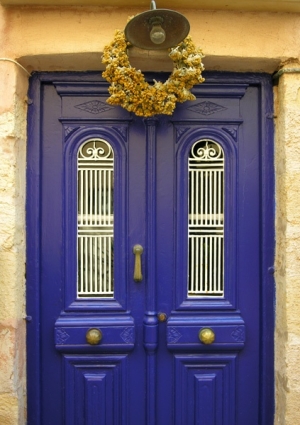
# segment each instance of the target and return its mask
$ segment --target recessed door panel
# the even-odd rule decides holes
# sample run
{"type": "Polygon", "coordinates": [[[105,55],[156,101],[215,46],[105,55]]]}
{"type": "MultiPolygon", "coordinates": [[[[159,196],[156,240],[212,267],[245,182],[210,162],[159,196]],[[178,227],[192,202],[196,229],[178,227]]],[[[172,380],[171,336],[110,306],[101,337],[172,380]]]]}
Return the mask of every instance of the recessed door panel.
{"type": "Polygon", "coordinates": [[[199,424],[203,423],[209,425],[230,424],[235,423],[235,413],[236,409],[235,392],[235,384],[236,354],[224,355],[205,354],[196,356],[182,356],[176,355],[174,361],[175,365],[176,387],[178,403],[176,409],[176,424],[199,424]]]}
{"type": "Polygon", "coordinates": [[[266,114],[271,112],[269,77],[257,75],[208,74],[206,82],[194,90],[197,100],[178,105],[173,115],[143,119],[106,104],[107,86],[96,74],[36,74],[31,84],[32,105],[29,115],[28,178],[28,289],[27,293],[28,335],[28,393],[29,423],[33,425],[195,425],[236,425],[271,424],[273,407],[272,374],[269,363],[272,358],[272,339],[264,334],[272,335],[272,275],[266,273],[273,261],[272,154],[272,124],[266,114]]]}
{"type": "Polygon", "coordinates": [[[109,424],[114,424],[126,423],[127,419],[126,387],[125,384],[126,380],[127,356],[123,355],[108,356],[106,355],[81,356],[71,355],[64,355],[64,367],[65,371],[64,378],[66,385],[65,391],[66,395],[65,424],[84,424],[88,425],[109,424]]]}

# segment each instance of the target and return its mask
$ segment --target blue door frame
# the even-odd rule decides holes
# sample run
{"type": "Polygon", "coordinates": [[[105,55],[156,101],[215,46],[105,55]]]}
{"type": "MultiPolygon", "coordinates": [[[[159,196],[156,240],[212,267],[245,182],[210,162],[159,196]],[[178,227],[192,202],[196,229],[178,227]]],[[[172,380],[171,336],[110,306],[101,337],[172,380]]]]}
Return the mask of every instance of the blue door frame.
{"type": "Polygon", "coordinates": [[[138,118],[121,109],[105,105],[107,86],[97,73],[36,73],[31,80],[29,97],[27,177],[27,303],[28,425],[144,425],[194,425],[272,425],[274,412],[274,282],[273,278],[274,236],[273,96],[270,75],[260,74],[206,73],[206,83],[193,89],[198,100],[178,105],[172,117],[138,118]],[[116,154],[116,193],[118,232],[115,236],[115,282],[119,282],[113,300],[78,300],[75,293],[76,271],[76,207],[76,153],[83,141],[99,137],[108,140],[116,154]],[[225,237],[225,297],[221,299],[187,298],[187,157],[194,142],[207,138],[216,141],[225,151],[225,214],[227,218],[225,237]],[[142,259],[143,281],[137,284],[132,278],[134,263],[132,248],[137,242],[145,247],[142,259]],[[83,337],[90,327],[99,327],[103,333],[103,341],[97,346],[89,346],[83,337]],[[215,331],[216,341],[211,345],[200,344],[198,330],[209,327],[215,331]],[[160,312],[166,313],[166,322],[157,319],[160,312]]]}

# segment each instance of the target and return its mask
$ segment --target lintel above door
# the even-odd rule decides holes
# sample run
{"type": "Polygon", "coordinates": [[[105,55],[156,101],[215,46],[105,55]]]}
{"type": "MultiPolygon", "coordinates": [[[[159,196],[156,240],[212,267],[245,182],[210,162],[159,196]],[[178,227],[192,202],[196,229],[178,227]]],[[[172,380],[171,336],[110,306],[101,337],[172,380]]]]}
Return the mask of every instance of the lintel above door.
{"type": "MultiPolygon", "coordinates": [[[[263,0],[259,0],[253,1],[249,0],[231,1],[225,2],[222,0],[198,0],[195,4],[195,0],[186,0],[184,4],[185,9],[192,9],[223,10],[256,11],[291,12],[300,12],[300,1],[275,0],[271,1],[263,0]]],[[[144,8],[149,6],[149,0],[131,0],[126,2],[123,0],[55,0],[1,0],[0,3],[5,6],[31,5],[50,6],[80,6],[123,7],[142,7],[144,8]]],[[[182,2],[179,0],[160,0],[158,7],[163,8],[178,9],[182,8],[182,2]]]]}

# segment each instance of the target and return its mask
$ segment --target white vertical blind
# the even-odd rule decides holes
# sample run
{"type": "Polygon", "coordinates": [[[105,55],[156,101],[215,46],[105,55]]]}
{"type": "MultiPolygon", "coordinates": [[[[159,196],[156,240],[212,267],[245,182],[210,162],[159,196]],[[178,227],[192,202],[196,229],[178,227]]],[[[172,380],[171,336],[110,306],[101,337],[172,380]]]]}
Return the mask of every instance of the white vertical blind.
{"type": "Polygon", "coordinates": [[[212,140],[207,139],[196,142],[192,147],[189,157],[189,228],[188,232],[189,244],[188,289],[188,297],[224,296],[224,188],[224,153],[222,147],[217,143],[212,140]]]}
{"type": "Polygon", "coordinates": [[[77,190],[78,222],[77,232],[78,240],[77,251],[78,255],[77,294],[78,297],[101,297],[112,298],[114,294],[113,281],[113,200],[114,168],[114,157],[112,148],[109,143],[102,139],[93,139],[86,142],[80,147],[77,158],[78,162],[77,190]]]}

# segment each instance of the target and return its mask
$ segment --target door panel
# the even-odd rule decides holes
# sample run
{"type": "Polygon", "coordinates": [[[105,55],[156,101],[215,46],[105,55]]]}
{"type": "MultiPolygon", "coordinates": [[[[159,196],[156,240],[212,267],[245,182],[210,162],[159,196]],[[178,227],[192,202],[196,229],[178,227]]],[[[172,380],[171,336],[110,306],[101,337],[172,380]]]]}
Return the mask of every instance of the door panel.
{"type": "Polygon", "coordinates": [[[176,406],[176,424],[197,424],[214,425],[235,423],[235,410],[236,410],[234,386],[235,388],[236,353],[222,356],[211,354],[202,354],[194,357],[175,355],[176,396],[176,400],[180,401],[176,406]]]}
{"type": "Polygon", "coordinates": [[[119,355],[111,356],[97,354],[92,356],[64,355],[64,361],[65,375],[64,375],[66,386],[65,390],[66,396],[66,416],[65,423],[94,425],[103,423],[114,424],[126,423],[127,421],[123,406],[126,401],[126,379],[127,355],[119,355]]]}
{"type": "Polygon", "coordinates": [[[272,178],[273,168],[267,160],[272,159],[272,127],[269,119],[261,115],[270,112],[271,93],[268,76],[208,75],[207,82],[194,89],[198,100],[178,105],[172,117],[161,116],[144,120],[105,103],[108,86],[95,75],[37,74],[30,87],[33,102],[29,116],[28,179],[28,358],[29,423],[35,425],[118,425],[173,425],[177,424],[236,425],[271,424],[273,404],[272,385],[273,375],[266,367],[267,359],[272,359],[272,339],[266,340],[263,329],[272,334],[272,276],[265,274],[273,260],[272,178]],[[141,266],[142,282],[134,281],[135,256],[132,248],[137,244],[142,245],[141,266]],[[88,343],[87,334],[91,329],[99,329],[100,340],[94,344],[88,343]],[[202,342],[199,335],[204,328],[215,334],[210,344],[202,342]],[[224,178],[216,159],[215,147],[224,153],[224,178]],[[112,149],[109,162],[105,162],[107,146],[112,149]],[[201,154],[209,158],[200,165],[201,154]],[[80,149],[90,142],[83,155],[80,149]],[[189,172],[189,157],[194,158],[189,172]],[[108,178],[113,167],[113,180],[108,178]],[[193,157],[193,147],[199,152],[193,157]]]}

